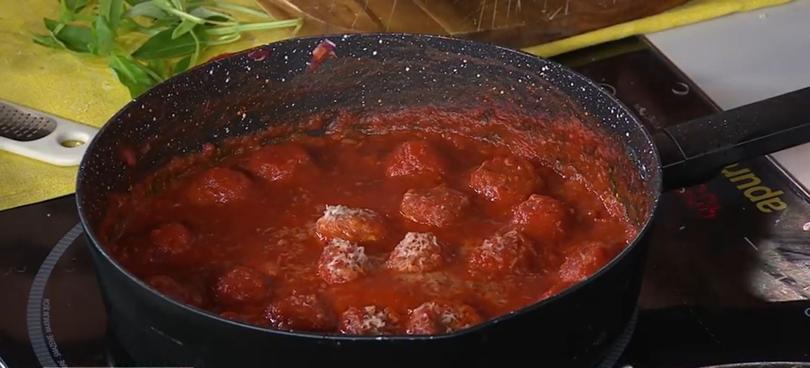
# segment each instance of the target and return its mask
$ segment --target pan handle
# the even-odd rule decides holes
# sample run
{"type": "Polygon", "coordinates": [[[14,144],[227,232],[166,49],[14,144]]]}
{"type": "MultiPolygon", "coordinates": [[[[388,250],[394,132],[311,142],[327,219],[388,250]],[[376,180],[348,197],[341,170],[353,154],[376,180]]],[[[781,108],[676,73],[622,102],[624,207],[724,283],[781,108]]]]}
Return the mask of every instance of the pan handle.
{"type": "Polygon", "coordinates": [[[810,87],[802,89],[743,106],[662,129],[654,134],[654,139],[661,155],[665,189],[674,189],[701,183],[711,178],[724,166],[748,158],[770,153],[810,141],[810,87]]]}

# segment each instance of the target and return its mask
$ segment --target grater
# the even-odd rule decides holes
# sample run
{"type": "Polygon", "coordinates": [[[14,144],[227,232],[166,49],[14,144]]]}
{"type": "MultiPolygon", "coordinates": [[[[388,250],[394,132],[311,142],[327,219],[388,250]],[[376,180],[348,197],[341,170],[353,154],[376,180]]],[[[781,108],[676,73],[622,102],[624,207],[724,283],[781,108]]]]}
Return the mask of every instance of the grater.
{"type": "Polygon", "coordinates": [[[0,149],[59,166],[69,166],[78,165],[86,149],[87,145],[96,134],[97,129],[36,110],[0,100],[0,149]]]}

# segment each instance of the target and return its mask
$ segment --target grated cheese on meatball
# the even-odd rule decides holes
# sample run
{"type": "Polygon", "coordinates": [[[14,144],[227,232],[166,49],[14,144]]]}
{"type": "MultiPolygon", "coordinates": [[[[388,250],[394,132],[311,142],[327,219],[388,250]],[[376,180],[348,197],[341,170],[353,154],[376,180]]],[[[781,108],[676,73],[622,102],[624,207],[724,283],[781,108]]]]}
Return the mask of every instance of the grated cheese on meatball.
{"type": "Polygon", "coordinates": [[[439,244],[436,236],[430,233],[425,233],[409,232],[405,236],[398,244],[390,254],[385,264],[385,267],[396,271],[409,273],[433,271],[442,266],[444,263],[442,247],[439,244]]]}
{"type": "Polygon", "coordinates": [[[375,212],[368,209],[352,208],[341,205],[327,205],[322,216],[316,221],[316,231],[319,236],[326,239],[331,239],[338,238],[360,243],[378,241],[385,237],[386,229],[383,218],[375,212]]]}
{"type": "Polygon", "coordinates": [[[504,233],[496,234],[491,237],[484,240],[481,245],[471,251],[468,260],[468,270],[471,274],[489,277],[496,277],[511,273],[523,273],[531,271],[533,260],[537,257],[532,243],[517,231],[513,230],[504,233]]]}
{"type": "Polygon", "coordinates": [[[319,261],[318,270],[319,275],[329,284],[340,284],[355,280],[365,275],[368,264],[368,258],[363,247],[343,239],[333,239],[324,249],[319,261]]]}
{"type": "Polygon", "coordinates": [[[348,309],[342,314],[340,331],[344,333],[359,335],[377,335],[393,333],[398,328],[399,318],[397,314],[388,308],[382,308],[373,305],[360,308],[352,307],[348,309]]]}
{"type": "Polygon", "coordinates": [[[427,334],[450,333],[469,327],[482,321],[481,317],[473,308],[468,305],[455,303],[451,304],[432,302],[426,302],[411,311],[407,325],[406,333],[420,335],[427,334]]]}

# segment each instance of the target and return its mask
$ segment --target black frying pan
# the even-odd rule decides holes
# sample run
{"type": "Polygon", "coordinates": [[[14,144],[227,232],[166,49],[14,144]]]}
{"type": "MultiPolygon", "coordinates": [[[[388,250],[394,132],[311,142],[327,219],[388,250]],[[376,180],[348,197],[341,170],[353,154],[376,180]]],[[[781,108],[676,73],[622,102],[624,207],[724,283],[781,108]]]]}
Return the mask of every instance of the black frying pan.
{"type": "MultiPolygon", "coordinates": [[[[662,188],[678,187],[703,180],[725,164],[810,140],[809,88],[650,134],[627,108],[588,79],[550,61],[500,47],[435,36],[389,34],[333,36],[336,56],[316,67],[308,66],[312,51],[324,38],[291,39],[211,62],[157,86],[122,109],[96,136],[81,163],[77,186],[77,202],[109,314],[111,331],[137,362],[147,364],[221,366],[381,365],[386,366],[490,366],[521,359],[553,367],[593,366],[610,357],[635,312],[647,235],[662,188]],[[606,162],[604,169],[614,181],[614,195],[625,203],[641,232],[625,250],[592,277],[551,298],[471,328],[448,335],[365,337],[284,332],[234,322],[168,299],[122,268],[99,242],[97,229],[110,193],[125,191],[129,185],[178,155],[200,151],[202,144],[254,132],[276,124],[293,124],[310,115],[344,109],[368,115],[413,106],[432,105],[459,110],[484,104],[519,110],[527,114],[550,116],[573,113],[605,137],[605,145],[616,145],[627,153],[628,162],[606,162]]],[[[545,127],[515,126],[531,134],[543,134],[545,127]]],[[[583,146],[584,161],[568,163],[575,166],[586,163],[593,150],[583,146]]]]}

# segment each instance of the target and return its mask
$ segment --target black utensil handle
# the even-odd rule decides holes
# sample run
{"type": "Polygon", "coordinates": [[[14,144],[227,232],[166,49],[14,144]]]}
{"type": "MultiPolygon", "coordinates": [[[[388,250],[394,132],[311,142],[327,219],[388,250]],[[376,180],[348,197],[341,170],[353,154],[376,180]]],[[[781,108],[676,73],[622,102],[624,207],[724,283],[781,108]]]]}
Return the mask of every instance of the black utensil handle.
{"type": "Polygon", "coordinates": [[[654,139],[661,155],[665,190],[698,184],[709,179],[723,166],[748,158],[770,153],[810,141],[810,86],[799,90],[666,128],[654,134],[654,139]]]}

